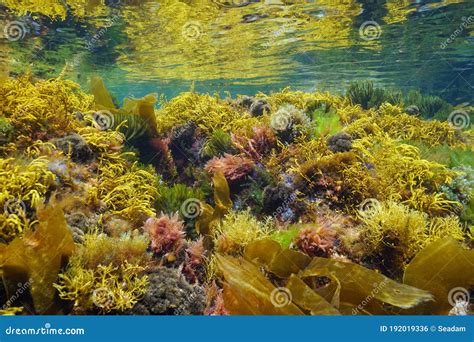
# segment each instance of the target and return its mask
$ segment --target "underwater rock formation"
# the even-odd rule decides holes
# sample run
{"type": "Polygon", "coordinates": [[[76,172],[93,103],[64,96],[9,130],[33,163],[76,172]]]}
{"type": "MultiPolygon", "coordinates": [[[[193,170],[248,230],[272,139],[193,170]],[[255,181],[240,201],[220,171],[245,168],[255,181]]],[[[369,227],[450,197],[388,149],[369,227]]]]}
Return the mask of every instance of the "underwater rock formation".
{"type": "Polygon", "coordinates": [[[190,285],[179,271],[175,269],[163,267],[158,267],[147,271],[149,282],[148,288],[144,296],[131,310],[127,311],[127,314],[142,315],[199,315],[203,314],[206,304],[205,293],[203,288],[190,285]]]}
{"type": "Polygon", "coordinates": [[[79,163],[87,163],[95,159],[96,156],[92,150],[81,136],[77,134],[72,134],[67,136],[60,138],[55,141],[55,144],[59,150],[66,154],[70,154],[72,161],[79,163]]]}
{"type": "Polygon", "coordinates": [[[351,150],[352,146],[352,138],[349,134],[344,132],[340,132],[332,136],[328,139],[328,148],[333,152],[346,152],[351,150]]]}

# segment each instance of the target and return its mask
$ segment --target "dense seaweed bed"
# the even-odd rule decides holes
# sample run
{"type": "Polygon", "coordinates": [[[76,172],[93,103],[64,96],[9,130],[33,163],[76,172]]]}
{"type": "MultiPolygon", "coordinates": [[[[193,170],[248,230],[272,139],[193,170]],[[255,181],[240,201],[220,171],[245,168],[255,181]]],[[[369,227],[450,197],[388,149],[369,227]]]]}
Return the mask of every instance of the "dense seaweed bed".
{"type": "Polygon", "coordinates": [[[405,94],[375,88],[370,82],[353,84],[344,96],[321,92],[308,93],[286,89],[276,93],[222,98],[216,95],[187,92],[167,101],[153,93],[141,99],[125,99],[121,108],[100,79],[92,79],[90,94],[62,76],[43,81],[27,74],[0,84],[0,206],[1,271],[0,314],[169,314],[178,315],[277,314],[467,314],[469,293],[474,285],[472,235],[474,217],[473,128],[457,119],[469,119],[470,107],[455,108],[437,98],[427,98],[418,93],[405,94]]]}

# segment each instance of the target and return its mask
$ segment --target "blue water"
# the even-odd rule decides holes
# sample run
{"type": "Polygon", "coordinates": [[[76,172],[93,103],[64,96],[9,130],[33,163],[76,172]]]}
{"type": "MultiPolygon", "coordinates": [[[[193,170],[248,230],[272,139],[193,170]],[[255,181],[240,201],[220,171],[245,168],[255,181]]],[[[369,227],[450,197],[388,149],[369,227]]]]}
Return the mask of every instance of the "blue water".
{"type": "MultiPolygon", "coordinates": [[[[142,96],[150,92],[158,92],[170,98],[193,87],[196,91],[254,95],[257,91],[270,92],[288,86],[306,91],[316,89],[342,92],[351,81],[370,78],[380,85],[404,90],[419,89],[426,94],[437,95],[453,103],[472,102],[473,86],[474,1],[419,1],[399,0],[395,1],[318,1],[272,2],[252,1],[241,7],[222,6],[229,1],[209,1],[210,16],[197,12],[192,1],[171,1],[189,11],[183,22],[197,23],[200,37],[185,41],[177,31],[174,18],[164,18],[165,9],[162,1],[145,1],[135,5],[128,2],[115,6],[105,15],[93,15],[80,18],[71,15],[65,20],[46,21],[34,19],[29,36],[18,42],[7,42],[16,52],[8,56],[14,67],[29,64],[40,74],[51,75],[59,70],[66,60],[75,66],[68,76],[86,86],[90,75],[101,75],[119,101],[126,96],[142,96]],[[98,38],[92,49],[87,48],[93,36],[98,38]],[[39,67],[38,61],[51,64],[51,68],[39,67]],[[47,27],[47,33],[39,34],[41,25],[47,27]],[[38,45],[42,46],[40,53],[34,52],[38,45]],[[141,28],[136,21],[143,21],[141,28]]],[[[16,19],[27,21],[24,15],[16,19]]]]}

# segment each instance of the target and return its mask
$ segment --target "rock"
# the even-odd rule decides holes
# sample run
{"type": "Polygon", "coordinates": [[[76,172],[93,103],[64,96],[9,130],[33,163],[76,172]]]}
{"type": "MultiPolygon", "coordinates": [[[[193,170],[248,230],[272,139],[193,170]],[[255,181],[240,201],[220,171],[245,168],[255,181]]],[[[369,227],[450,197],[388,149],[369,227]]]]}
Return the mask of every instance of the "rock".
{"type": "Polygon", "coordinates": [[[255,100],[254,99],[253,97],[248,96],[244,96],[238,100],[238,105],[248,109],[250,109],[255,100]]]}
{"type": "Polygon", "coordinates": [[[334,153],[339,152],[346,152],[351,150],[352,146],[352,138],[348,133],[344,132],[340,132],[330,137],[328,140],[329,149],[334,153]]]}
{"type": "Polygon", "coordinates": [[[81,136],[77,134],[72,134],[66,136],[62,138],[57,139],[55,142],[56,147],[66,154],[71,154],[71,158],[74,162],[84,164],[93,161],[96,157],[95,153],[92,150],[81,136]]]}
{"type": "Polygon", "coordinates": [[[410,114],[408,115],[413,115],[417,116],[420,115],[420,110],[418,106],[414,105],[410,105],[404,109],[405,113],[410,114]]]}
{"type": "Polygon", "coordinates": [[[174,268],[158,267],[148,271],[148,277],[149,281],[148,288],[142,299],[131,309],[125,313],[132,315],[202,315],[206,306],[206,302],[204,289],[199,286],[193,286],[189,284],[179,270],[174,268]]]}
{"type": "Polygon", "coordinates": [[[258,99],[253,102],[250,107],[250,112],[252,116],[256,117],[261,116],[266,112],[270,112],[270,107],[266,100],[262,99],[258,99]]]}
{"type": "Polygon", "coordinates": [[[268,186],[264,188],[263,195],[263,209],[265,213],[270,214],[275,216],[281,214],[294,202],[296,198],[295,193],[291,188],[283,184],[279,184],[275,186],[268,186]]]}
{"type": "Polygon", "coordinates": [[[83,241],[84,234],[89,232],[89,229],[97,225],[98,217],[94,217],[94,214],[91,218],[81,212],[74,212],[70,213],[65,213],[65,217],[69,227],[72,233],[74,241],[78,243],[82,243],[83,241]]]}

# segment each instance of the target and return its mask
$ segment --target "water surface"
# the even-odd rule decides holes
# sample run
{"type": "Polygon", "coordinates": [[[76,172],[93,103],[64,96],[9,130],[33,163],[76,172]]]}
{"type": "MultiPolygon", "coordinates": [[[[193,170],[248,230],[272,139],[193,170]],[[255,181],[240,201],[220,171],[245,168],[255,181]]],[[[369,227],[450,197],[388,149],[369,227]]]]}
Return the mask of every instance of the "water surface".
{"type": "Polygon", "coordinates": [[[7,26],[13,22],[21,23],[25,31],[21,39],[2,39],[2,66],[18,74],[29,66],[38,76],[49,77],[56,75],[68,63],[68,76],[86,86],[90,75],[98,74],[106,79],[107,84],[120,100],[125,96],[141,96],[151,91],[162,93],[169,98],[192,88],[204,92],[252,94],[280,89],[287,86],[301,90],[324,89],[341,92],[351,80],[372,79],[380,85],[408,90],[416,87],[428,94],[438,95],[454,103],[471,102],[474,82],[473,69],[473,54],[474,2],[469,0],[427,1],[245,1],[241,0],[189,1],[168,0],[163,1],[77,1],[41,0],[41,11],[33,12],[26,10],[15,1],[3,0],[9,7],[0,11],[7,38],[7,26]]]}

